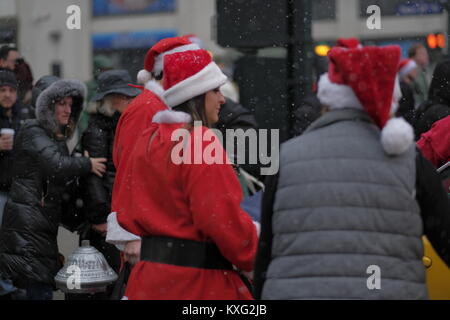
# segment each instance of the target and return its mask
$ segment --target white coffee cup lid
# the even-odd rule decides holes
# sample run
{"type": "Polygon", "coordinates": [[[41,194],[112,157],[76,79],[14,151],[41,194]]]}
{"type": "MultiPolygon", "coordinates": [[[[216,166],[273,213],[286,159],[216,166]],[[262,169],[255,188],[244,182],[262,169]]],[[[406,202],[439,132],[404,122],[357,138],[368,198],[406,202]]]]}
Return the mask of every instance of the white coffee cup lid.
{"type": "Polygon", "coordinates": [[[13,135],[15,134],[15,130],[13,129],[7,128],[3,128],[0,130],[0,134],[13,135]]]}

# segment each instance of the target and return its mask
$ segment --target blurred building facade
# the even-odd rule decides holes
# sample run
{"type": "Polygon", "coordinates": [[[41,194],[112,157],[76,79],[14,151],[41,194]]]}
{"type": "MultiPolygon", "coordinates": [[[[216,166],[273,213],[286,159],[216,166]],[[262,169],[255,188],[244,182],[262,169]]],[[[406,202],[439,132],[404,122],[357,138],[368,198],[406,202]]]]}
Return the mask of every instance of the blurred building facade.
{"type": "MultiPolygon", "coordinates": [[[[92,59],[95,54],[104,54],[110,57],[117,67],[126,68],[133,74],[142,67],[142,62],[146,51],[154,43],[164,37],[188,34],[196,34],[203,42],[205,48],[223,56],[229,51],[219,47],[215,40],[215,17],[216,4],[215,0],[28,0],[0,0],[0,43],[16,43],[21,53],[31,65],[36,79],[45,74],[55,74],[65,77],[72,77],[87,81],[92,78],[92,59]],[[65,11],[71,4],[81,7],[81,30],[70,30],[65,26],[69,15],[65,11]]],[[[444,32],[447,28],[447,15],[437,1],[373,0],[313,0],[313,38],[318,43],[323,42],[331,44],[337,37],[358,37],[366,43],[382,44],[399,43],[405,52],[413,43],[425,41],[427,35],[431,33],[444,32]],[[367,26],[367,8],[371,5],[377,5],[381,7],[382,21],[380,30],[370,30],[367,26]]]]}

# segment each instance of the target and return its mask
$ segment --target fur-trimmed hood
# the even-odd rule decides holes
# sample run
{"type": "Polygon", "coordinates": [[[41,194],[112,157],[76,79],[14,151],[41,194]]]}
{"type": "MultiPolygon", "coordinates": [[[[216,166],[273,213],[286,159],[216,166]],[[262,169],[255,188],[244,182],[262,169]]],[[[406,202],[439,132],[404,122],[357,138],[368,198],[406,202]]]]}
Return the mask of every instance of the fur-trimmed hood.
{"type": "Polygon", "coordinates": [[[69,96],[73,98],[73,102],[71,116],[72,123],[76,125],[79,119],[87,92],[86,86],[79,80],[72,79],[70,80],[59,80],[55,82],[42,92],[37,99],[36,106],[36,118],[45,129],[55,134],[60,130],[54,115],[54,106],[57,101],[69,96]]]}

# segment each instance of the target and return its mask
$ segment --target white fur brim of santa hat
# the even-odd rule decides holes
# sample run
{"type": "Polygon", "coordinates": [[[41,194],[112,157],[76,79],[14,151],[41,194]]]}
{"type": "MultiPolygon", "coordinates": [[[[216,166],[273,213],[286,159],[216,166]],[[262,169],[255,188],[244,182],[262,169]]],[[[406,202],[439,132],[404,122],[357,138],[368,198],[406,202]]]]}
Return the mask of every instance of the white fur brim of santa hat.
{"type": "Polygon", "coordinates": [[[206,67],[194,75],[178,83],[164,92],[164,99],[168,107],[171,108],[179,105],[193,98],[209,91],[220,87],[227,82],[227,78],[220,69],[214,62],[210,62],[206,67]]]}
{"type": "MultiPolygon", "coordinates": [[[[345,109],[349,108],[354,109],[365,110],[353,91],[350,86],[332,83],[329,78],[327,73],[321,76],[318,85],[318,98],[320,102],[331,110],[341,109],[345,109]]],[[[386,153],[391,156],[397,156],[402,154],[408,150],[414,143],[414,131],[411,125],[403,118],[391,118],[382,129],[381,134],[381,143],[386,153]]],[[[398,79],[397,77],[394,94],[394,100],[399,100],[402,96],[398,94],[399,88],[398,79]]],[[[395,113],[398,106],[398,101],[393,101],[391,113],[395,113]]]]}
{"type": "Polygon", "coordinates": [[[358,99],[353,91],[350,86],[333,83],[330,80],[327,73],[320,77],[318,85],[318,98],[321,104],[325,105],[331,110],[349,108],[364,110],[364,108],[358,99]]]}
{"type": "Polygon", "coordinates": [[[192,121],[192,117],[187,113],[178,111],[169,110],[166,110],[156,113],[152,120],[153,123],[167,124],[184,123],[189,123],[192,121]]]}
{"type": "MultiPolygon", "coordinates": [[[[201,48],[197,44],[194,43],[186,45],[180,46],[173,49],[165,52],[155,57],[155,61],[154,66],[152,72],[156,75],[160,75],[163,70],[164,61],[164,57],[171,54],[193,50],[198,50],[201,48]]],[[[144,69],[139,71],[137,77],[137,82],[140,84],[145,84],[153,78],[151,73],[144,69]]]]}
{"type": "Polygon", "coordinates": [[[419,67],[418,66],[417,63],[413,60],[409,60],[399,71],[400,78],[401,77],[403,77],[408,74],[415,69],[419,67]]]}

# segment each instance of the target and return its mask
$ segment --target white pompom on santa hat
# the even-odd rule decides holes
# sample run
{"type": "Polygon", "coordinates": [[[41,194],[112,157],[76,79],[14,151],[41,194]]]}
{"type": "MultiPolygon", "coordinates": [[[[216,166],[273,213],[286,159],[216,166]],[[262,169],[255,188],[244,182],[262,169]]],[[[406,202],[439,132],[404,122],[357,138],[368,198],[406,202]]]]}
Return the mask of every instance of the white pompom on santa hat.
{"type": "Polygon", "coordinates": [[[137,80],[139,84],[145,84],[152,80],[152,73],[159,76],[163,70],[163,65],[164,57],[171,54],[181,52],[192,50],[199,50],[200,48],[198,45],[189,40],[189,38],[185,36],[181,37],[177,37],[167,38],[160,41],[156,44],[147,52],[144,63],[144,69],[140,71],[137,76],[137,80]]]}
{"type": "Polygon", "coordinates": [[[329,72],[321,77],[318,86],[318,97],[322,104],[328,106],[330,110],[348,108],[355,108],[365,110],[381,130],[381,143],[386,153],[392,156],[400,155],[407,151],[414,143],[414,135],[413,128],[402,118],[390,118],[396,112],[401,95],[401,91],[397,74],[400,60],[401,50],[399,46],[375,47],[363,47],[353,41],[348,45],[341,41],[341,45],[333,48],[329,53],[329,72]]]}

